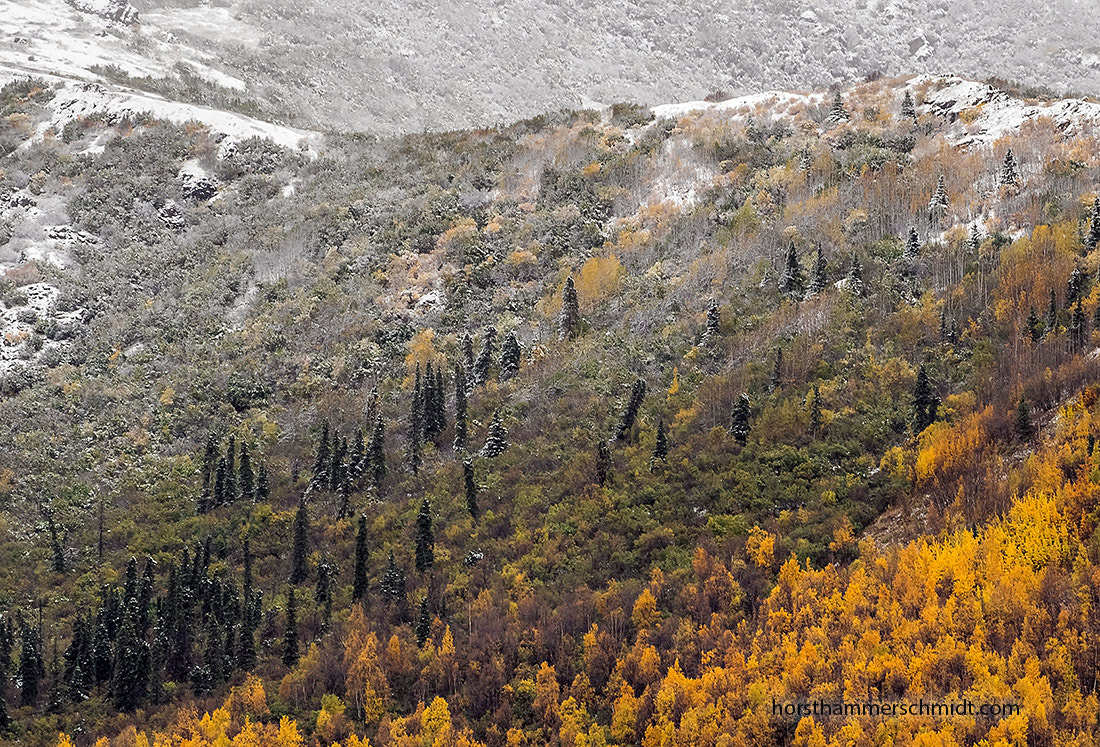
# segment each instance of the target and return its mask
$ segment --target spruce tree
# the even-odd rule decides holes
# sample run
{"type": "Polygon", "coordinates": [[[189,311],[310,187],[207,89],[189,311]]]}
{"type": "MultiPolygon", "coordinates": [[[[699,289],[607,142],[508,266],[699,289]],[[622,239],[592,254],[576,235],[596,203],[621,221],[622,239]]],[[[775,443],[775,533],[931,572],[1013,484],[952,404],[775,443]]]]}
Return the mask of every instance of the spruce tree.
{"type": "Polygon", "coordinates": [[[408,468],[414,475],[419,473],[422,461],[423,413],[423,394],[420,368],[418,363],[416,368],[412,401],[406,459],[408,468]]]}
{"type": "MultiPolygon", "coordinates": [[[[472,375],[474,370],[475,360],[472,337],[468,331],[464,333],[461,343],[462,351],[462,365],[464,369],[472,375]]],[[[472,382],[467,381],[469,386],[472,382]]]]}
{"type": "Polygon", "coordinates": [[[847,277],[847,290],[853,295],[861,298],[864,292],[863,273],[862,264],[858,256],[853,256],[852,261],[847,277]]]}
{"type": "Polygon", "coordinates": [[[296,585],[305,581],[308,575],[309,527],[309,518],[306,504],[303,498],[299,503],[293,524],[293,538],[292,542],[293,552],[290,579],[291,583],[296,585]]]}
{"type": "Polygon", "coordinates": [[[270,492],[266,464],[261,463],[259,469],[256,482],[255,497],[255,502],[265,502],[269,500],[270,492]]]}
{"type": "Polygon", "coordinates": [[[511,332],[505,339],[502,345],[501,355],[499,369],[499,381],[504,382],[518,374],[520,366],[521,352],[520,346],[514,332],[511,332]]]}
{"type": "Polygon", "coordinates": [[[903,98],[900,111],[901,115],[904,119],[911,120],[916,118],[915,106],[914,101],[910,92],[906,89],[903,98]]]}
{"type": "Polygon", "coordinates": [[[1084,297],[1088,284],[1088,277],[1082,271],[1080,265],[1074,267],[1067,284],[1067,290],[1066,301],[1067,307],[1072,305],[1084,297]]]}
{"type": "Polygon", "coordinates": [[[562,307],[558,318],[559,336],[563,341],[578,335],[580,325],[579,301],[573,277],[569,276],[566,280],[562,292],[562,307]]]}
{"type": "Polygon", "coordinates": [[[1089,230],[1086,235],[1084,244],[1087,251],[1091,251],[1100,246],[1100,197],[1094,198],[1091,222],[1089,230]]]}
{"type": "Polygon", "coordinates": [[[507,440],[507,430],[503,424],[501,411],[499,409],[495,412],[489,427],[486,441],[479,453],[480,456],[491,458],[495,457],[503,453],[507,448],[509,444],[507,440]]]}
{"type": "Polygon", "coordinates": [[[115,707],[124,712],[131,712],[143,704],[146,696],[150,672],[150,652],[146,640],[141,637],[139,621],[140,617],[137,600],[129,600],[124,614],[116,643],[111,691],[115,707]]]}
{"type": "Polygon", "coordinates": [[[827,267],[823,254],[823,251],[819,245],[816,251],[815,261],[811,273],[810,292],[814,295],[818,294],[824,291],[828,284],[827,267]]]}
{"type": "Polygon", "coordinates": [[[252,562],[250,548],[250,541],[246,538],[244,542],[244,565],[241,620],[237,641],[236,662],[239,669],[246,672],[251,671],[255,666],[257,662],[254,633],[259,620],[259,611],[254,601],[255,593],[252,587],[252,562]]]}
{"type": "Polygon", "coordinates": [[[977,223],[971,225],[969,235],[966,243],[968,251],[972,254],[976,256],[980,250],[981,242],[981,238],[977,223]]]}
{"type": "Polygon", "coordinates": [[[1048,308],[1044,322],[1044,335],[1055,333],[1058,325],[1058,315],[1059,307],[1055,291],[1051,289],[1049,296],[1048,308]]]}
{"type": "Polygon", "coordinates": [[[42,651],[41,630],[24,623],[21,632],[22,645],[19,664],[20,696],[20,705],[25,706],[35,706],[39,697],[40,682],[45,673],[42,651]]]}
{"type": "Polygon", "coordinates": [[[1017,438],[1025,442],[1030,440],[1033,435],[1033,427],[1030,412],[1030,406],[1025,398],[1020,397],[1017,405],[1014,422],[1014,427],[1017,438]]]}
{"type": "Polygon", "coordinates": [[[805,282],[802,269],[794,243],[790,242],[786,255],[784,272],[781,278],[780,285],[781,292],[795,299],[801,299],[805,289],[805,282]]]}
{"type": "Polygon", "coordinates": [[[933,393],[926,368],[922,363],[918,371],[913,397],[914,420],[913,425],[914,434],[918,434],[934,422],[937,414],[940,401],[933,393]]]}
{"type": "Polygon", "coordinates": [[[1081,301],[1079,300],[1075,307],[1071,317],[1070,330],[1070,339],[1071,347],[1074,352],[1080,352],[1084,347],[1087,340],[1088,330],[1088,325],[1087,318],[1083,310],[1081,301]]]}
{"type": "Polygon", "coordinates": [[[455,392],[454,396],[455,408],[455,426],[454,449],[457,454],[462,454],[468,447],[467,416],[467,386],[465,368],[459,364],[455,366],[455,392]]]}
{"type": "Polygon", "coordinates": [[[742,446],[746,444],[750,429],[751,405],[747,393],[742,393],[734,404],[729,432],[732,437],[742,446]]]}
{"type": "Polygon", "coordinates": [[[921,244],[918,234],[915,227],[911,227],[909,231],[905,244],[905,249],[902,256],[903,261],[907,263],[911,263],[915,261],[920,254],[921,244]]]}
{"type": "Polygon", "coordinates": [[[476,386],[484,386],[490,379],[491,369],[494,356],[494,348],[496,333],[495,327],[489,326],[486,330],[483,345],[474,366],[474,382],[476,386]]]}
{"type": "Polygon", "coordinates": [[[93,642],[94,681],[97,685],[109,682],[113,674],[113,666],[114,658],[113,645],[106,618],[106,610],[102,608],[97,616],[93,642]]]}
{"type": "Polygon", "coordinates": [[[1015,187],[1019,186],[1020,176],[1017,162],[1010,147],[1006,152],[999,175],[999,184],[1002,186],[1008,186],[1015,187]]]}
{"type": "Polygon", "coordinates": [[[285,667],[294,669],[299,659],[299,651],[297,621],[297,606],[295,588],[290,588],[287,599],[285,632],[283,644],[282,661],[285,667]]]}
{"type": "Polygon", "coordinates": [[[938,178],[936,188],[929,202],[928,208],[933,221],[937,223],[945,216],[949,203],[944,176],[941,173],[938,178]]]}
{"type": "Polygon", "coordinates": [[[478,487],[475,479],[474,466],[472,460],[465,460],[463,464],[464,492],[467,509],[472,518],[475,520],[479,518],[480,512],[477,498],[478,492],[478,487]]]}
{"type": "Polygon", "coordinates": [[[219,458],[216,468],[213,493],[213,507],[225,505],[228,501],[226,494],[226,473],[227,469],[225,456],[219,458]]]}
{"type": "Polygon", "coordinates": [[[610,477],[612,463],[610,447],[606,440],[601,439],[597,445],[597,454],[596,465],[597,481],[600,486],[606,485],[610,477]]]}
{"type": "Polygon", "coordinates": [[[430,635],[431,625],[431,618],[427,596],[421,598],[419,609],[418,619],[415,631],[416,640],[419,648],[423,648],[430,635]]]}
{"type": "Polygon", "coordinates": [[[359,516],[354,555],[352,601],[358,601],[364,598],[368,587],[368,569],[369,553],[367,531],[367,518],[364,514],[359,516]]]}
{"type": "Polygon", "coordinates": [[[226,454],[226,465],[224,489],[224,498],[227,503],[231,503],[237,500],[238,496],[238,489],[236,459],[236,441],[233,435],[229,437],[226,454]]]}
{"type": "Polygon", "coordinates": [[[657,428],[654,448],[651,459],[651,467],[655,465],[658,461],[666,461],[668,456],[669,449],[667,435],[663,418],[659,418],[657,428]]]}
{"type": "Polygon", "coordinates": [[[706,322],[704,331],[702,337],[702,343],[707,344],[718,336],[720,332],[721,318],[721,314],[719,306],[716,300],[712,298],[708,307],[706,314],[706,322]]]}
{"type": "Polygon", "coordinates": [[[630,395],[619,422],[616,434],[616,439],[622,441],[629,440],[646,393],[646,382],[639,377],[633,384],[630,395]]]}
{"type": "Polygon", "coordinates": [[[415,565],[417,572],[423,573],[431,568],[434,563],[434,534],[432,524],[430,501],[426,497],[422,501],[416,521],[415,556],[415,565]]]}
{"type": "Polygon", "coordinates": [[[251,454],[247,443],[242,443],[240,448],[238,489],[242,499],[247,501],[254,502],[256,497],[255,478],[251,462],[251,454]]]}
{"type": "Polygon", "coordinates": [[[381,497],[381,487],[387,473],[385,450],[385,426],[380,412],[376,417],[370,439],[367,446],[366,456],[369,467],[371,485],[376,497],[381,497]]]}
{"type": "Polygon", "coordinates": [[[436,367],[435,376],[435,385],[433,389],[433,403],[434,431],[436,438],[447,428],[445,384],[443,370],[443,366],[441,365],[436,367]]]}
{"type": "Polygon", "coordinates": [[[849,118],[848,112],[844,104],[843,100],[839,91],[834,94],[833,102],[829,110],[827,120],[837,122],[847,121],[849,118]]]}
{"type": "Polygon", "coordinates": [[[822,411],[820,403],[820,393],[818,385],[815,384],[812,390],[809,415],[809,434],[811,438],[817,438],[821,431],[822,423],[822,411]]]}
{"type": "Polygon", "coordinates": [[[772,373],[770,383],[773,390],[779,389],[782,384],[783,378],[783,358],[784,356],[782,348],[776,348],[773,364],[772,373]]]}

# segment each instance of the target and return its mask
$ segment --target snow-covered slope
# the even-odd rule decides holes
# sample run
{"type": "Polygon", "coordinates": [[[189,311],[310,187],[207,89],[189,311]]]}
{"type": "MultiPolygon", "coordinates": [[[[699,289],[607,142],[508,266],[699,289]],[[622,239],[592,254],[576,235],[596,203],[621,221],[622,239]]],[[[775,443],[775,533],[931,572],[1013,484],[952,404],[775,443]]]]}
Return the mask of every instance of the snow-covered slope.
{"type": "Polygon", "coordinates": [[[143,18],[140,26],[127,22],[132,16],[124,11],[120,15],[115,4],[104,0],[74,0],[73,5],[59,0],[0,0],[0,83],[28,73],[89,81],[102,81],[104,68],[113,68],[132,77],[164,78],[177,76],[183,70],[216,86],[240,90],[245,89],[245,82],[225,69],[214,52],[186,43],[168,28],[161,28],[143,18]]]}
{"type": "Polygon", "coordinates": [[[110,122],[136,118],[142,114],[177,123],[200,122],[216,133],[226,136],[230,142],[256,136],[267,138],[284,147],[309,149],[316,146],[322,138],[319,133],[282,126],[234,113],[203,106],[168,100],[159,96],[102,84],[69,82],[62,84],[48,105],[54,114],[39,126],[39,137],[47,128],[59,132],[68,122],[96,115],[110,122]]]}

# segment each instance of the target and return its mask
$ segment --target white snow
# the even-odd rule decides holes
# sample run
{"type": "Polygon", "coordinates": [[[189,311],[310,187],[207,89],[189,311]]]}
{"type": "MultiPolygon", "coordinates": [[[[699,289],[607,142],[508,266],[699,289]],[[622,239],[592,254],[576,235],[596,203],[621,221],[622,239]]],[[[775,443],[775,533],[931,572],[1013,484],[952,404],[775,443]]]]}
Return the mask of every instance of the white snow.
{"type": "Polygon", "coordinates": [[[986,84],[967,80],[954,76],[931,77],[920,76],[910,80],[909,88],[931,82],[917,111],[934,113],[953,121],[948,130],[948,138],[960,145],[987,145],[1004,136],[1019,130],[1027,121],[1043,118],[1050,118],[1059,130],[1071,135],[1084,123],[1100,124],[1100,104],[1073,98],[1043,103],[1032,104],[986,84]]]}
{"type": "Polygon", "coordinates": [[[200,37],[208,37],[217,30],[243,43],[258,38],[257,32],[229,16],[227,10],[207,8],[156,14],[149,20],[142,16],[140,25],[129,25],[113,21],[97,12],[110,13],[114,5],[106,0],[80,0],[91,12],[84,12],[61,0],[0,0],[0,84],[25,74],[91,81],[103,80],[94,68],[114,67],[133,77],[165,78],[177,75],[177,65],[184,65],[194,74],[216,85],[239,90],[245,88],[244,81],[223,69],[219,60],[211,52],[183,43],[170,29],[186,31],[200,37]]]}
{"type": "Polygon", "coordinates": [[[224,135],[228,141],[238,141],[254,136],[270,139],[278,145],[292,149],[308,148],[321,142],[321,135],[316,132],[285,127],[242,115],[202,106],[168,100],[155,94],[139,92],[95,83],[69,83],[63,85],[48,105],[54,111],[47,122],[39,127],[38,138],[49,128],[59,133],[68,122],[96,115],[103,117],[109,121],[118,121],[147,113],[154,118],[179,123],[198,122],[207,126],[212,132],[224,135]]]}
{"type": "Polygon", "coordinates": [[[679,118],[694,113],[724,112],[733,115],[747,115],[762,112],[773,115],[778,114],[792,103],[813,103],[821,100],[825,94],[804,94],[786,91],[768,91],[733,98],[718,102],[696,101],[682,103],[658,105],[651,108],[657,118],[679,118]]]}

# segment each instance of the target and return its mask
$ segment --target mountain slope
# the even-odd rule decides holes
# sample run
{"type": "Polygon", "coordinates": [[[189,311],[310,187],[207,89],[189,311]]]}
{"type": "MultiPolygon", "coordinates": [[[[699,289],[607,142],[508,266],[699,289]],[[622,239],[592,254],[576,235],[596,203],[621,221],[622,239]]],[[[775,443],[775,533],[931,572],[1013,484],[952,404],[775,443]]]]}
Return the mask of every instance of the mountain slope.
{"type": "Polygon", "coordinates": [[[944,743],[1095,742],[1095,630],[1090,612],[1097,576],[1096,454],[1100,152],[1093,104],[1029,99],[961,78],[880,78],[833,93],[787,92],[716,103],[555,113],[497,128],[385,138],[328,133],[308,147],[155,117],[75,117],[58,131],[51,125],[72,84],[12,83],[0,95],[4,358],[0,389],[0,655],[0,693],[12,720],[4,739],[54,745],[61,730],[83,745],[103,736],[125,746],[160,732],[202,743],[341,744],[609,744],[926,744],[932,732],[944,743]],[[770,698],[792,703],[814,697],[1012,701],[1026,710],[994,719],[785,720],[770,713],[770,698]],[[872,526],[891,507],[924,523],[892,532],[894,547],[872,526]]]}

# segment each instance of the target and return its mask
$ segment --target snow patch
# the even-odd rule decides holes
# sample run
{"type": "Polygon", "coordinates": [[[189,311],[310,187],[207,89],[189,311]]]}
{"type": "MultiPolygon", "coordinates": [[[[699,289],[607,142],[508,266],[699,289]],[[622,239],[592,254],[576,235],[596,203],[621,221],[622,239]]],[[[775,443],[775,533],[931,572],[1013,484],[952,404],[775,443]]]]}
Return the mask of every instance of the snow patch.
{"type": "Polygon", "coordinates": [[[291,128],[266,122],[246,116],[202,106],[173,101],[153,94],[109,87],[99,83],[70,83],[63,85],[48,105],[54,111],[47,123],[39,127],[38,140],[48,128],[58,132],[69,122],[97,115],[112,123],[147,114],[154,118],[181,124],[197,122],[207,126],[214,133],[225,136],[224,148],[230,143],[256,136],[268,139],[283,147],[308,150],[321,142],[321,135],[315,132],[291,128]]]}

